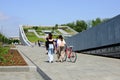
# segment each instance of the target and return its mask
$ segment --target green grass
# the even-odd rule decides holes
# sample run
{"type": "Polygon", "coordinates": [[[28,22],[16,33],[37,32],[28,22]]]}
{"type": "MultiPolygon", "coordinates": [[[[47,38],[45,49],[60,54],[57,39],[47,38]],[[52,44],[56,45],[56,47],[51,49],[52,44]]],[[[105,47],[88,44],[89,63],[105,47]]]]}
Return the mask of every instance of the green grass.
{"type": "Polygon", "coordinates": [[[9,49],[11,48],[8,47],[0,47],[0,60],[1,62],[5,62],[7,60],[4,58],[4,54],[7,54],[9,49]]]}
{"type": "Polygon", "coordinates": [[[9,52],[7,51],[11,48],[7,47],[0,47],[0,54],[5,54],[9,52]]]}
{"type": "Polygon", "coordinates": [[[32,42],[37,42],[39,40],[43,42],[46,40],[42,38],[38,38],[33,32],[27,32],[26,35],[29,41],[32,42]]]}
{"type": "Polygon", "coordinates": [[[43,36],[46,34],[41,32],[43,31],[37,31],[39,30],[36,31],[38,35],[43,36]]]}
{"type": "MultiPolygon", "coordinates": [[[[37,42],[39,39],[40,41],[45,42],[45,39],[42,38],[38,38],[33,32],[28,32],[28,29],[34,29],[34,26],[32,26],[28,28],[27,27],[23,27],[24,28],[25,33],[28,39],[30,42],[37,42]]],[[[38,35],[43,36],[45,35],[45,33],[42,33],[42,30],[51,30],[52,31],[54,26],[53,27],[47,27],[47,26],[38,26],[38,28],[36,29],[36,31],[38,33],[38,35]]],[[[69,34],[74,34],[74,32],[67,28],[67,27],[62,27],[62,28],[60,28],[61,29],[65,30],[66,32],[68,32],[69,34]]],[[[58,34],[63,34],[60,32],[58,30],[54,28],[54,30],[56,32],[57,35],[53,35],[53,37],[54,39],[58,37],[58,34]]],[[[59,29],[59,28],[58,28],[59,29]]]]}

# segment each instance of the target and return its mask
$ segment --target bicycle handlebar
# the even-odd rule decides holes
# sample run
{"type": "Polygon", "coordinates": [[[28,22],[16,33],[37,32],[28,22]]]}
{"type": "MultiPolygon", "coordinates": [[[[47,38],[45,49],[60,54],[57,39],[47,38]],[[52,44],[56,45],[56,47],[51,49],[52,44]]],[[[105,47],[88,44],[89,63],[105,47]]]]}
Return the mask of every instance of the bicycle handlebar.
{"type": "Polygon", "coordinates": [[[71,48],[73,48],[73,46],[68,46],[71,48]]]}
{"type": "Polygon", "coordinates": [[[71,48],[75,47],[73,46],[67,46],[66,44],[66,47],[71,48]]]}

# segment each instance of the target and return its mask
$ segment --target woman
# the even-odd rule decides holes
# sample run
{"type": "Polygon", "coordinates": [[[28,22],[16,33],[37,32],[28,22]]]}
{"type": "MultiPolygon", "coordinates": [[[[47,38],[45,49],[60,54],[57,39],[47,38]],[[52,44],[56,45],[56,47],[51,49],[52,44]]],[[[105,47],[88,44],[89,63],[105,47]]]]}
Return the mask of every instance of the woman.
{"type": "Polygon", "coordinates": [[[57,61],[63,62],[63,60],[65,53],[65,45],[66,43],[62,36],[63,35],[59,35],[57,42],[58,49],[57,50],[57,56],[58,60],[57,61]]]}
{"type": "Polygon", "coordinates": [[[53,59],[55,58],[53,58],[54,50],[54,38],[53,40],[52,35],[53,34],[49,33],[48,38],[48,58],[49,56],[48,61],[51,63],[53,63],[53,59]]]}

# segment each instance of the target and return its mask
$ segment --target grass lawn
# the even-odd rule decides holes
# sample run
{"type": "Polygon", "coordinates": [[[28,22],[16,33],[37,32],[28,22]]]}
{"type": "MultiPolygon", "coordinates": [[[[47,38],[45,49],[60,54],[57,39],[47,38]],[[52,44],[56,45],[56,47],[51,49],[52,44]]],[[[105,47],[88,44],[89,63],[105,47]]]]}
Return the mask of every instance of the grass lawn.
{"type": "MultiPolygon", "coordinates": [[[[39,34],[37,35],[43,36],[46,34],[41,31],[44,30],[51,30],[52,31],[54,26],[52,27],[48,27],[44,26],[40,27],[39,25],[39,27],[35,27],[33,26],[32,28],[32,26],[28,28],[24,28],[25,33],[29,41],[34,43],[35,42],[39,41],[38,40],[42,42],[45,42],[45,39],[41,38],[39,38],[32,32],[28,32],[28,29],[32,29],[37,30],[35,31],[39,34]]],[[[60,33],[58,29],[59,29],[59,28],[57,29],[54,28],[55,34],[53,34],[53,38],[55,39],[59,36],[58,35],[62,34],[61,31],[60,33]]],[[[60,27],[61,30],[62,29],[68,33],[70,34],[74,34],[75,33],[68,28],[66,27],[60,27]]]]}
{"type": "Polygon", "coordinates": [[[28,40],[31,42],[37,42],[39,40],[43,42],[46,40],[42,38],[38,38],[33,32],[27,32],[26,37],[27,35],[28,40]]]}

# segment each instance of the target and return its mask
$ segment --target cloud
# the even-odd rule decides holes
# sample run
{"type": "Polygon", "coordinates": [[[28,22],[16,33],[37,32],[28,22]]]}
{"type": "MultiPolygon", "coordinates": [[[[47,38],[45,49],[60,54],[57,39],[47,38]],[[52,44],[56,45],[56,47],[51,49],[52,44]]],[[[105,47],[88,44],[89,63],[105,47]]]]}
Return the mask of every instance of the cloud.
{"type": "Polygon", "coordinates": [[[0,12],[0,21],[6,20],[10,19],[8,18],[10,17],[0,12]]]}

